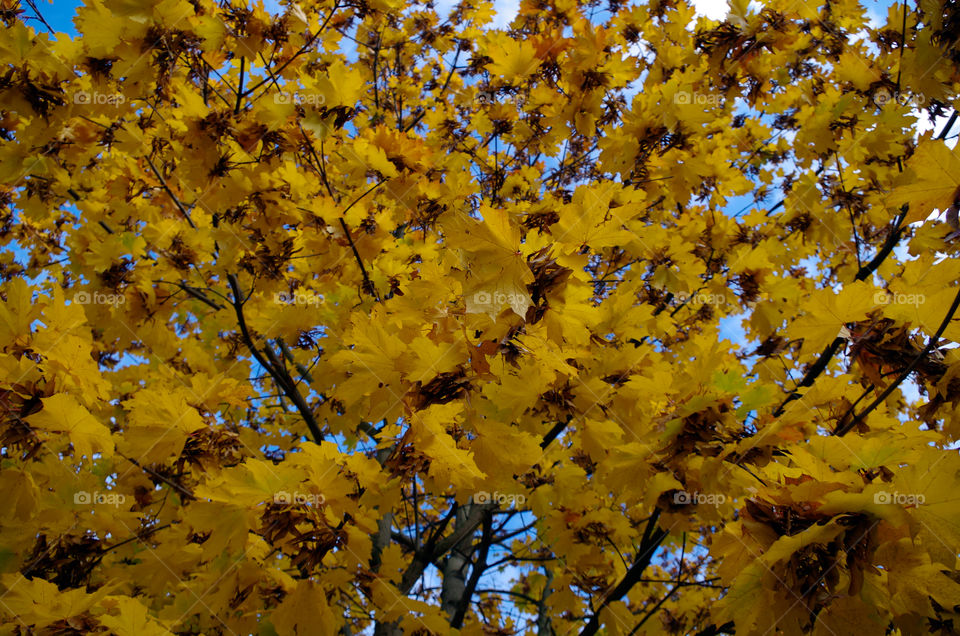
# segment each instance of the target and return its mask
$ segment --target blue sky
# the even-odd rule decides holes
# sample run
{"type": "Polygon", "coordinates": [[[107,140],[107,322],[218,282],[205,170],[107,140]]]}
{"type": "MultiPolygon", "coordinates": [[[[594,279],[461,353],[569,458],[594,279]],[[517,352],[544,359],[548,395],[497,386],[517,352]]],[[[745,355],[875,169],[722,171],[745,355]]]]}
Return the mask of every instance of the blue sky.
{"type": "MultiPolygon", "coordinates": [[[[51,6],[41,1],[35,4],[46,20],[57,32],[62,32],[72,34],[76,33],[72,20],[77,7],[83,4],[78,0],[58,0],[51,6]]],[[[27,16],[34,14],[24,3],[23,8],[27,10],[27,16]]],[[[35,23],[33,28],[40,29],[35,23]]]]}
{"type": "MultiPolygon", "coordinates": [[[[36,4],[47,21],[56,31],[71,34],[76,34],[72,21],[77,7],[84,3],[80,0],[39,0],[36,4]],[[53,2],[52,6],[47,2],[53,2]]],[[[716,19],[722,19],[727,11],[727,0],[693,0],[693,4],[699,14],[716,19]]],[[[495,0],[494,4],[497,14],[494,24],[499,27],[506,26],[515,15],[519,5],[519,0],[495,0]]],[[[876,22],[885,15],[889,7],[894,4],[893,0],[865,0],[860,3],[865,7],[876,22]]],[[[435,3],[439,13],[443,13],[454,6],[456,0],[439,0],[435,3]]],[[[278,0],[266,0],[265,7],[274,12],[280,12],[278,0]]]]}
{"type": "MultiPolygon", "coordinates": [[[[58,32],[77,35],[72,21],[77,8],[83,4],[83,0],[50,0],[54,4],[36,3],[48,23],[58,32]]],[[[720,336],[739,344],[745,344],[746,338],[741,324],[742,316],[734,315],[722,319],[720,325],[720,336]]],[[[727,0],[691,0],[698,14],[715,19],[723,19],[727,12],[727,0]]],[[[494,6],[497,14],[493,26],[501,28],[506,27],[516,14],[520,0],[494,0],[494,6]]],[[[862,0],[861,5],[865,7],[874,25],[880,25],[890,6],[894,4],[894,0],[862,0]]],[[[731,215],[753,202],[750,195],[730,199],[726,211],[731,215]]],[[[437,11],[442,14],[447,12],[456,4],[456,0],[435,0],[437,11]]],[[[283,9],[278,0],[265,0],[264,4],[268,10],[274,13],[281,13],[283,9]]],[[[758,3],[754,0],[750,6],[755,7],[758,3]]]]}
{"type": "MultiPolygon", "coordinates": [[[[39,0],[36,4],[46,20],[56,32],[76,36],[76,30],[73,24],[73,18],[77,8],[83,4],[82,0],[55,0],[53,4],[39,0]]],[[[750,348],[741,324],[743,315],[733,315],[722,319],[720,323],[720,335],[738,345],[750,348]]],[[[698,14],[715,19],[723,19],[727,12],[727,0],[692,0],[698,14]]],[[[508,25],[515,15],[519,4],[519,0],[495,0],[497,15],[493,26],[502,28],[508,25]]],[[[893,0],[865,0],[860,3],[866,8],[873,24],[878,25],[882,23],[889,7],[894,4],[893,0]]],[[[746,205],[752,202],[752,196],[731,198],[727,206],[727,214],[734,214],[746,205]]],[[[456,0],[436,0],[436,6],[439,13],[444,14],[455,4],[456,0]]],[[[276,0],[266,0],[265,5],[273,13],[280,13],[283,9],[276,0]]],[[[439,579],[434,571],[429,571],[425,577],[426,584],[436,586],[439,579]]],[[[498,582],[507,576],[503,574],[491,573],[484,581],[494,580],[498,582]]],[[[917,399],[915,388],[911,388],[910,399],[917,399]]],[[[38,30],[42,30],[42,25],[33,21],[33,26],[38,30]]],[[[27,16],[32,15],[32,11],[27,7],[27,16]]],[[[495,560],[498,555],[492,555],[491,560],[495,560]]]]}

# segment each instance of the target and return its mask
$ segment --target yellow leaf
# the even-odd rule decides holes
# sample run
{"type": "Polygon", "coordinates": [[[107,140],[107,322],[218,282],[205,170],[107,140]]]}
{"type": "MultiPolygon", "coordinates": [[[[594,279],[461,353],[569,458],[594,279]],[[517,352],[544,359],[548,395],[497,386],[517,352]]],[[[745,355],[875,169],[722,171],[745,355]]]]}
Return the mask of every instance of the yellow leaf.
{"type": "Polygon", "coordinates": [[[460,493],[471,493],[477,489],[476,485],[487,476],[477,467],[471,451],[460,448],[457,442],[447,431],[447,427],[453,424],[463,405],[455,402],[445,405],[435,405],[411,415],[410,421],[414,434],[415,445],[418,450],[432,459],[428,474],[440,484],[450,484],[460,493]]]}
{"type": "Polygon", "coordinates": [[[87,409],[80,404],[70,395],[61,393],[42,399],[43,410],[27,418],[27,422],[34,428],[52,432],[67,434],[74,447],[74,457],[79,460],[83,455],[92,460],[94,452],[112,454],[114,446],[109,429],[94,418],[87,409]]]}
{"type": "Polygon", "coordinates": [[[517,84],[538,69],[540,62],[537,56],[537,52],[532,43],[526,40],[516,40],[510,37],[505,33],[497,33],[491,36],[487,54],[493,61],[487,65],[488,72],[505,79],[508,83],[517,84]]]}
{"type": "Polygon", "coordinates": [[[85,612],[101,598],[109,592],[109,586],[104,586],[94,594],[87,594],[84,588],[59,590],[56,585],[41,578],[26,579],[19,573],[3,575],[0,579],[3,601],[0,605],[0,615],[6,616],[9,621],[16,620],[21,624],[43,627],[60,620],[77,616],[85,612]]]}
{"type": "Polygon", "coordinates": [[[43,305],[32,305],[32,291],[22,278],[17,277],[13,279],[3,287],[7,301],[0,303],[0,342],[4,342],[4,347],[8,347],[18,344],[25,344],[31,331],[30,326],[32,322],[38,316],[43,305]]]}
{"type": "Polygon", "coordinates": [[[904,223],[909,223],[925,220],[934,209],[943,211],[949,208],[960,195],[960,159],[955,148],[950,150],[944,142],[927,138],[921,141],[912,157],[906,163],[906,169],[897,181],[894,190],[887,198],[887,204],[892,207],[898,207],[904,204],[909,204],[910,208],[904,223]]]}
{"type": "Polygon", "coordinates": [[[14,469],[6,469],[0,472],[0,492],[5,494],[4,506],[7,517],[21,521],[25,521],[32,517],[35,512],[38,492],[34,480],[29,473],[14,469]]]}
{"type": "Polygon", "coordinates": [[[124,408],[129,411],[128,421],[130,425],[150,427],[161,426],[188,434],[205,427],[205,423],[195,408],[189,405],[188,400],[198,399],[187,390],[179,388],[167,391],[151,388],[140,390],[132,398],[123,403],[124,408]]]}
{"type": "Polygon", "coordinates": [[[148,609],[136,599],[118,596],[105,598],[103,606],[113,606],[119,609],[119,615],[115,616],[107,614],[100,616],[100,622],[111,630],[118,636],[165,636],[172,633],[148,613],[148,609]]]}
{"type": "Polygon", "coordinates": [[[283,601],[270,615],[270,620],[279,634],[288,634],[300,636],[306,636],[314,634],[335,634],[338,630],[339,622],[329,606],[323,588],[312,580],[298,581],[296,587],[285,597],[283,601]]]}
{"type": "Polygon", "coordinates": [[[809,299],[803,305],[804,315],[792,323],[787,330],[793,338],[803,338],[802,352],[819,351],[840,335],[845,323],[860,320],[877,307],[875,300],[876,293],[873,287],[861,281],[846,285],[838,293],[831,289],[817,289],[812,292],[809,299]]]}

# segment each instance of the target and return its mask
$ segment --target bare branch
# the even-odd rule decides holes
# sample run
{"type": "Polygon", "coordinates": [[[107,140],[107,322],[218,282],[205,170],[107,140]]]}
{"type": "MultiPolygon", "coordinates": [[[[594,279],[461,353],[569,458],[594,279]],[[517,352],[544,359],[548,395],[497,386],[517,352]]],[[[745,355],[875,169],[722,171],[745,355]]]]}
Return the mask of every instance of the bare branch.
{"type": "Polygon", "coordinates": [[[305,421],[315,442],[319,444],[323,441],[324,436],[309,406],[304,399],[296,385],[285,369],[276,361],[276,354],[267,346],[266,355],[272,359],[268,363],[254,342],[248,330],[243,313],[243,303],[238,282],[235,274],[228,274],[228,280],[233,296],[232,302],[237,318],[242,338],[248,349],[257,361],[271,376],[283,392],[293,403],[305,421]]]}

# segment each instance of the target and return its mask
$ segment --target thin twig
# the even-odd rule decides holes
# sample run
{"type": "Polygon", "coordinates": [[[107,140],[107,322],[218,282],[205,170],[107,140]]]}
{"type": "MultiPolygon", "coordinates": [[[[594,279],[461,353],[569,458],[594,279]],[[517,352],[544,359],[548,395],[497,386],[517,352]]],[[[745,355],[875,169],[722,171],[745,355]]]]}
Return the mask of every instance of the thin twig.
{"type": "Polygon", "coordinates": [[[244,93],[243,89],[245,65],[245,58],[241,56],[239,75],[239,80],[236,103],[234,110],[235,115],[240,113],[244,93]]]}
{"type": "Polygon", "coordinates": [[[339,222],[345,234],[362,274],[363,280],[363,287],[366,292],[374,297],[377,302],[381,302],[380,296],[367,272],[343,217],[339,217],[339,222]]]}
{"type": "Polygon", "coordinates": [[[611,603],[620,599],[627,594],[637,582],[641,579],[643,571],[647,568],[654,554],[669,532],[658,527],[660,511],[658,507],[648,521],[636,560],[620,582],[606,595],[591,616],[587,624],[580,632],[580,636],[593,636],[600,629],[600,614],[611,603]]]}
{"type": "Polygon", "coordinates": [[[36,16],[44,26],[48,29],[51,34],[56,35],[55,31],[45,19],[37,8],[33,0],[26,0],[26,2],[36,15],[36,16]]]}
{"type": "Polygon", "coordinates": [[[164,189],[187,221],[192,229],[198,229],[190,217],[188,212],[172,191],[165,180],[149,158],[145,156],[147,162],[164,189]]]}
{"type": "MultiPolygon", "coordinates": [[[[255,344],[248,330],[243,312],[243,304],[246,300],[242,300],[238,280],[234,274],[228,274],[227,278],[233,297],[232,303],[235,311],[242,338],[248,349],[262,368],[266,370],[284,393],[293,403],[305,421],[316,443],[322,443],[324,436],[311,410],[287,372],[282,366],[276,366],[266,360],[255,344]]],[[[266,350],[267,354],[275,360],[275,354],[268,346],[266,350]]]]}
{"type": "Polygon", "coordinates": [[[843,436],[848,432],[884,401],[910,374],[913,370],[936,346],[941,336],[949,325],[960,304],[960,288],[957,293],[951,306],[936,332],[930,339],[924,348],[889,386],[865,409],[846,424],[839,427],[834,431],[834,435],[843,436]]]}

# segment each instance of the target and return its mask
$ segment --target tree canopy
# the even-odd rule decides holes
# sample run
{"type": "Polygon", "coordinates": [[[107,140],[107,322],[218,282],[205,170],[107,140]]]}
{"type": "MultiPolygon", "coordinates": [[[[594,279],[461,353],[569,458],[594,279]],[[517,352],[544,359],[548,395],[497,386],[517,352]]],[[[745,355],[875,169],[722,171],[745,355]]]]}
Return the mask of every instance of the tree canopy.
{"type": "Polygon", "coordinates": [[[960,630],[960,375],[959,156],[952,137],[960,91],[960,11],[953,1],[896,2],[880,17],[853,0],[733,1],[724,21],[699,16],[686,0],[522,0],[512,22],[497,25],[490,1],[312,0],[265,5],[234,0],[85,0],[73,19],[77,34],[54,33],[37,2],[0,2],[0,494],[0,614],[4,634],[611,634],[953,634],[960,630]]]}

